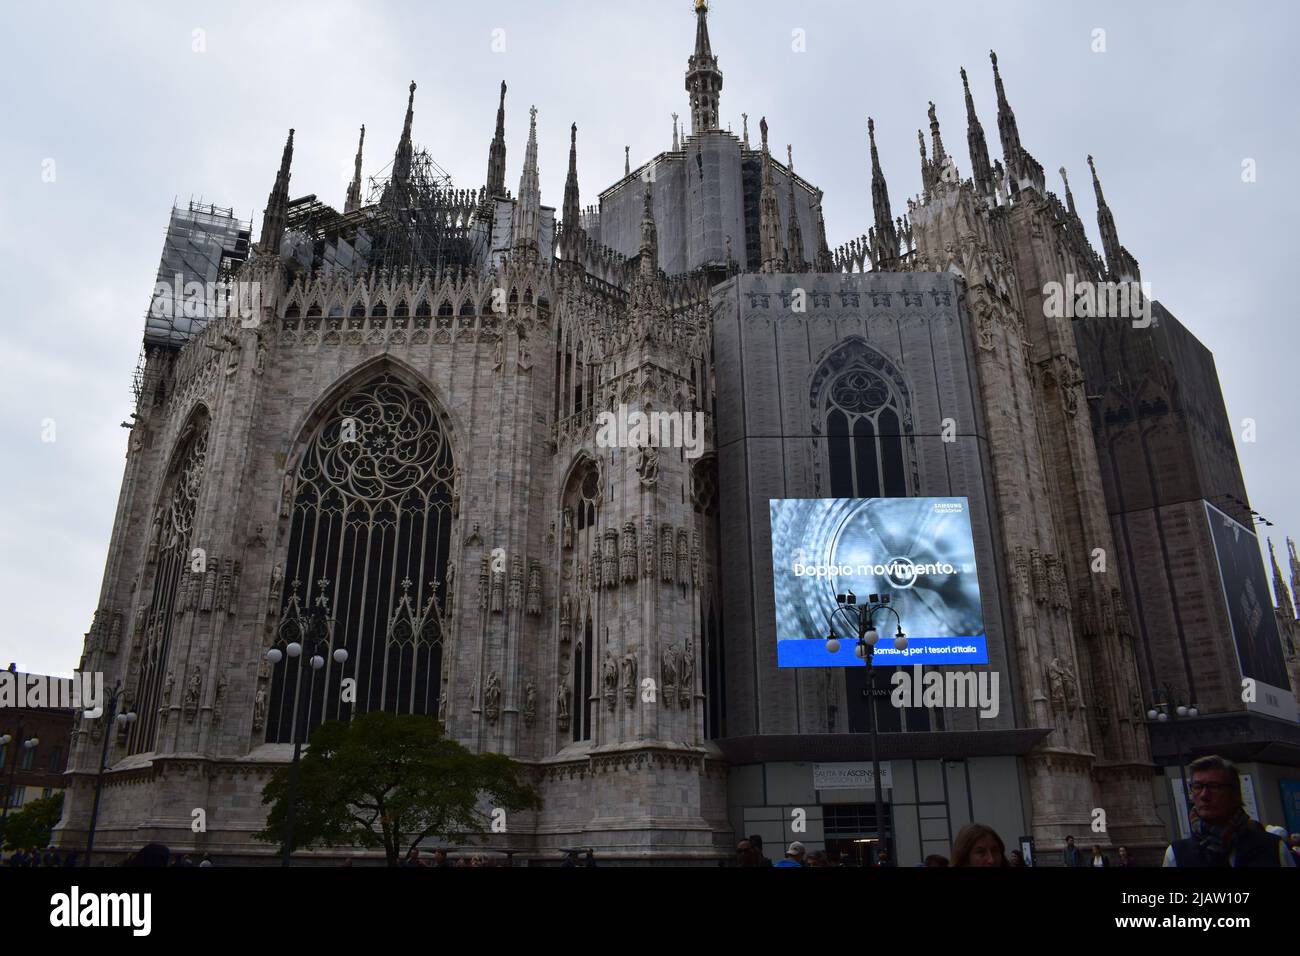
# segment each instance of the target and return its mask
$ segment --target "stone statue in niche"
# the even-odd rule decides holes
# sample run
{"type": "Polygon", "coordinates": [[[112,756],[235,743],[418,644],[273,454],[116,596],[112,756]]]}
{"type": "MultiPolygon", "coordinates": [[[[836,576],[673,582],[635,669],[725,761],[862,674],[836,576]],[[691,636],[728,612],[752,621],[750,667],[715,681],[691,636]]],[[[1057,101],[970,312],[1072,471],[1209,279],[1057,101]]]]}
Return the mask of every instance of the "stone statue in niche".
{"type": "Polygon", "coordinates": [[[570,721],[569,700],[570,692],[566,682],[561,681],[557,696],[557,725],[561,731],[567,731],[569,727],[570,721]]]}
{"type": "Polygon", "coordinates": [[[528,728],[533,725],[536,715],[537,702],[536,687],[533,681],[529,680],[525,685],[523,716],[525,724],[528,728]]]}
{"type": "Polygon", "coordinates": [[[637,689],[637,660],[634,648],[625,654],[622,660],[622,678],[623,692],[625,703],[630,706],[634,702],[637,689]]]}
{"type": "Polygon", "coordinates": [[[612,711],[616,708],[616,703],[619,680],[619,667],[611,653],[606,653],[604,657],[603,670],[602,674],[604,687],[604,696],[608,709],[612,711]]]}
{"type": "Polygon", "coordinates": [[[253,716],[253,730],[258,731],[263,730],[265,724],[266,712],[267,707],[265,689],[259,686],[254,699],[253,716]]]}
{"type": "Polygon", "coordinates": [[[678,649],[675,644],[669,644],[661,651],[661,690],[666,706],[672,706],[675,700],[677,686],[679,666],[679,658],[678,649]]]}
{"type": "Polygon", "coordinates": [[[496,723],[500,713],[500,701],[501,693],[499,679],[496,672],[492,671],[489,675],[485,686],[484,701],[484,711],[490,723],[496,723]]]}
{"type": "Polygon", "coordinates": [[[202,680],[200,668],[196,665],[188,681],[184,697],[184,710],[187,721],[193,722],[197,714],[202,686],[202,680]]]}
{"type": "Polygon", "coordinates": [[[573,545],[573,535],[574,531],[573,522],[573,512],[572,508],[564,508],[562,515],[562,545],[564,549],[571,549],[573,545]]]}
{"type": "Polygon", "coordinates": [[[657,483],[659,466],[659,450],[652,446],[643,446],[639,452],[636,469],[642,485],[649,487],[653,486],[657,483]]]}

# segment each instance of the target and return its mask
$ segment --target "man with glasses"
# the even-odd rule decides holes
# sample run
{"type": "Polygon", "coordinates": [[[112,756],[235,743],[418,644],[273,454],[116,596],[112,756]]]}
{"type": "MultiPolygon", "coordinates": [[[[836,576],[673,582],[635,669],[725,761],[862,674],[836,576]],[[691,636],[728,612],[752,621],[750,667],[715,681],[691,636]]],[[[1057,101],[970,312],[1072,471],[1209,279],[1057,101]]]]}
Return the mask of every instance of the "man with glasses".
{"type": "Polygon", "coordinates": [[[1296,865],[1284,843],[1248,816],[1243,806],[1239,773],[1234,764],[1218,756],[1205,756],[1194,761],[1187,767],[1193,807],[1189,814],[1192,835],[1174,842],[1167,849],[1163,863],[1164,867],[1292,867],[1296,865]]]}

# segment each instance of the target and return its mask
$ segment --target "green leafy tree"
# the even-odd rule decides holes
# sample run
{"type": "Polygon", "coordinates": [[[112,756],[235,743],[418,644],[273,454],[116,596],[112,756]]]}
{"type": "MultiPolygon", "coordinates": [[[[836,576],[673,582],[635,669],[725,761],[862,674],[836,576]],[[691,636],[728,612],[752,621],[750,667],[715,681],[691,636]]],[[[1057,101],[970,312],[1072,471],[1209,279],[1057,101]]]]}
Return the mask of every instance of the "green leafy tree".
{"type": "Polygon", "coordinates": [[[43,848],[49,845],[52,830],[61,818],[64,797],[62,792],[54,795],[25,803],[19,811],[10,813],[4,822],[3,833],[4,845],[7,850],[36,847],[43,848]]]}
{"type": "MultiPolygon", "coordinates": [[[[504,755],[487,753],[477,755],[445,736],[442,725],[433,717],[370,712],[348,722],[328,721],[312,731],[310,743],[300,762],[292,849],[326,846],[383,847],[389,866],[397,866],[401,855],[433,836],[457,843],[488,831],[493,820],[482,808],[481,797],[507,813],[541,808],[541,796],[523,780],[523,767],[504,755]]],[[[256,835],[258,840],[283,846],[291,767],[278,768],[264,789],[263,803],[270,805],[265,829],[256,835]]]]}

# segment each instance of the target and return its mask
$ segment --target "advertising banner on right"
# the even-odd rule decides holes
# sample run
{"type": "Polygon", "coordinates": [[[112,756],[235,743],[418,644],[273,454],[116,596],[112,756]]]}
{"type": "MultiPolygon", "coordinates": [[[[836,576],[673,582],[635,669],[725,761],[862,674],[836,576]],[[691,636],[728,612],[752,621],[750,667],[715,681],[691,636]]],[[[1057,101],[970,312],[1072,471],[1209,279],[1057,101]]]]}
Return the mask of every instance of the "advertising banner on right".
{"type": "Polygon", "coordinates": [[[1246,699],[1246,708],[1292,721],[1298,721],[1296,698],[1291,692],[1270,592],[1257,538],[1253,531],[1205,501],[1206,516],[1217,556],[1220,578],[1232,628],[1232,635],[1243,678],[1254,679],[1254,700],[1246,699]]]}

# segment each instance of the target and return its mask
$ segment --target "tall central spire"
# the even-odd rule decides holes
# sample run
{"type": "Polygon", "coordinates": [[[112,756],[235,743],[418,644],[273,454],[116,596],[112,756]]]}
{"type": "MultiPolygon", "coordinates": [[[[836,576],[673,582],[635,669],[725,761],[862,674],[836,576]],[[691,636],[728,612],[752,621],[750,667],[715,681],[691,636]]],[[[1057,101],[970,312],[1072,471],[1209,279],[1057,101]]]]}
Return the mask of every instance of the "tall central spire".
{"type": "Polygon", "coordinates": [[[495,133],[489,149],[489,159],[486,186],[487,196],[493,197],[505,194],[506,150],[504,125],[505,121],[504,102],[507,86],[502,80],[500,91],[500,101],[497,113],[495,133]]]}
{"type": "Polygon", "coordinates": [[[872,231],[872,243],[874,251],[874,260],[879,266],[886,266],[894,262],[898,255],[898,241],[896,228],[892,216],[886,182],[881,169],[874,134],[874,120],[868,117],[868,125],[872,170],[872,197],[875,226],[872,231]]]}
{"type": "Polygon", "coordinates": [[[719,128],[719,100],[724,78],[718,67],[718,60],[711,50],[707,25],[707,0],[696,0],[697,31],[695,50],[688,60],[685,88],[690,96],[693,135],[719,128]]]}
{"type": "Polygon", "coordinates": [[[392,168],[392,181],[404,185],[409,179],[413,155],[413,150],[411,137],[413,117],[413,101],[416,84],[413,80],[409,87],[408,107],[406,112],[403,130],[395,155],[392,168]]]}
{"type": "Polygon", "coordinates": [[[345,199],[344,212],[349,213],[359,208],[361,204],[361,193],[362,161],[365,131],[365,127],[363,124],[360,129],[360,138],[354,164],[354,176],[349,186],[345,199]]]}

